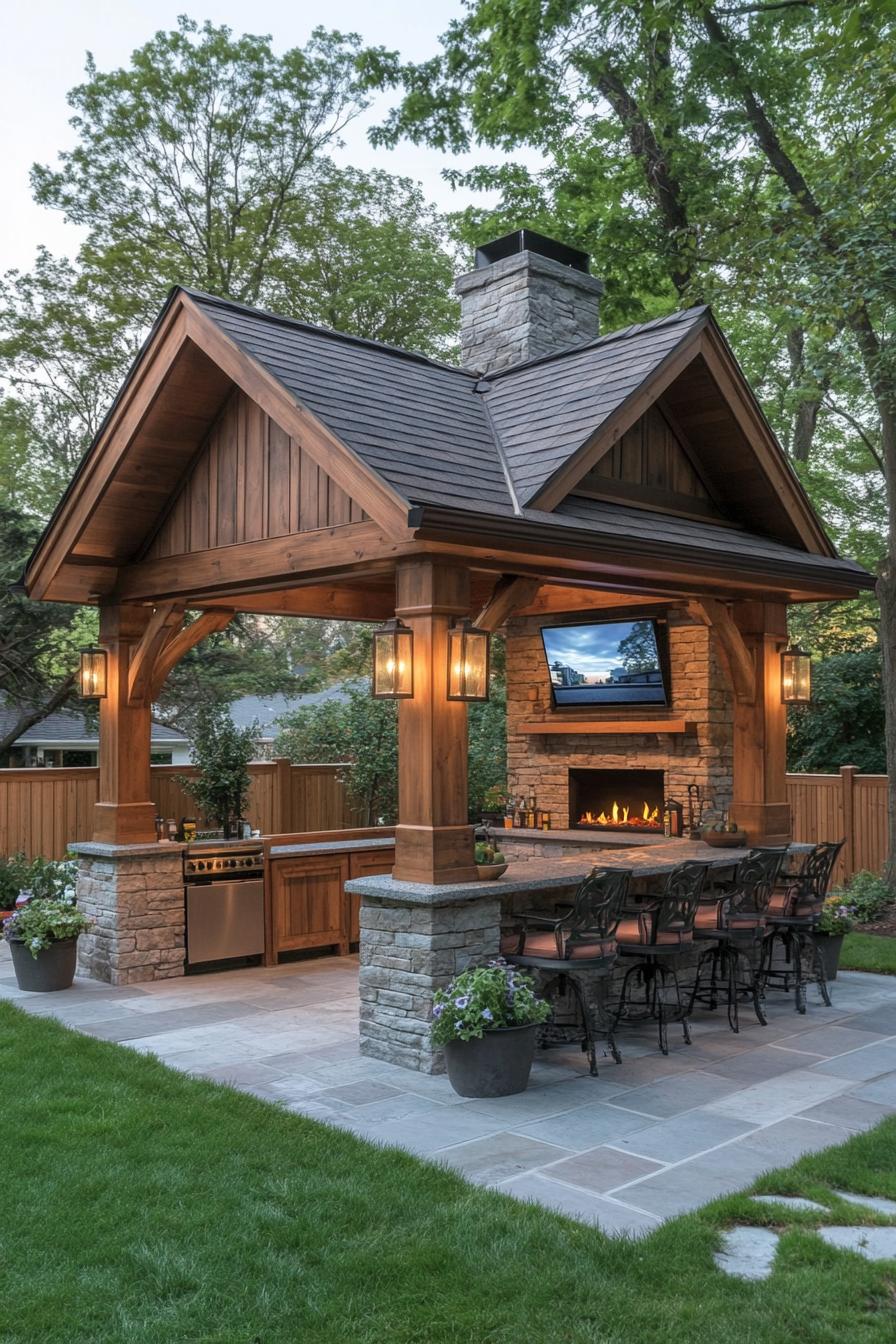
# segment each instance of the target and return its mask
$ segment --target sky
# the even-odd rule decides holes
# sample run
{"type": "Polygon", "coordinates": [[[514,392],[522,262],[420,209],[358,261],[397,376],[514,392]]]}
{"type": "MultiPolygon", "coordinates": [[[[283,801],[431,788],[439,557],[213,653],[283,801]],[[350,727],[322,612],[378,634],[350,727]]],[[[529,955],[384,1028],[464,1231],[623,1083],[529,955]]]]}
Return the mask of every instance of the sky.
{"type": "MultiPolygon", "coordinates": [[[[463,11],[459,0],[274,0],[253,0],[252,6],[230,0],[203,0],[203,5],[150,0],[11,0],[0,48],[0,200],[0,271],[31,268],[36,244],[43,243],[56,253],[75,254],[82,231],[65,223],[61,215],[32,203],[28,173],[33,162],[55,163],[58,151],[73,144],[66,93],[83,79],[84,53],[91,50],[100,69],[115,69],[127,63],[130,53],[159,30],[174,28],[178,13],[229,25],[237,32],[270,33],[277,51],[303,44],[315,25],[357,32],[370,44],[399,50],[405,59],[421,60],[436,53],[438,35],[463,11]]],[[[372,149],[365,134],[395,100],[389,93],[347,129],[340,161],[367,170],[376,167],[421,181],[428,199],[445,209],[459,209],[468,202],[441,180],[441,168],[497,159],[492,150],[461,160],[406,143],[391,151],[372,149]]],[[[536,166],[535,155],[514,155],[536,166]]]]}
{"type": "Polygon", "coordinates": [[[542,631],[549,664],[557,660],[583,674],[589,683],[605,681],[613,669],[620,667],[619,643],[631,632],[632,622],[560,627],[547,627],[542,631]]]}

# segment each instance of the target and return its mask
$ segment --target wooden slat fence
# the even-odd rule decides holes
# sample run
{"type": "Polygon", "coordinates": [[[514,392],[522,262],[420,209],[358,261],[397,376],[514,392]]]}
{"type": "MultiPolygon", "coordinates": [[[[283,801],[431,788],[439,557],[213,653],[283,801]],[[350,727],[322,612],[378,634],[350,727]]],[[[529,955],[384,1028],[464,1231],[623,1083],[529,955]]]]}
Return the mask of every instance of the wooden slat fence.
{"type": "Polygon", "coordinates": [[[855,767],[843,766],[838,774],[787,774],[787,796],[791,806],[794,839],[803,841],[846,840],[834,876],[834,882],[841,882],[859,870],[880,872],[887,857],[887,777],[883,775],[859,775],[855,767]]]}
{"type": "MultiPolygon", "coordinates": [[[[30,858],[40,854],[49,858],[62,858],[69,842],[90,837],[93,823],[92,813],[98,790],[98,768],[0,769],[0,856],[21,852],[30,858]]],[[[336,830],[352,825],[354,818],[346,804],[344,775],[348,767],[340,763],[293,765],[286,759],[252,763],[249,768],[252,781],[248,811],[249,820],[265,834],[336,830]]],[[[193,766],[152,766],[151,771],[151,793],[159,814],[166,817],[197,816],[197,807],[178,781],[178,777],[188,778],[198,773],[193,766]]]]}

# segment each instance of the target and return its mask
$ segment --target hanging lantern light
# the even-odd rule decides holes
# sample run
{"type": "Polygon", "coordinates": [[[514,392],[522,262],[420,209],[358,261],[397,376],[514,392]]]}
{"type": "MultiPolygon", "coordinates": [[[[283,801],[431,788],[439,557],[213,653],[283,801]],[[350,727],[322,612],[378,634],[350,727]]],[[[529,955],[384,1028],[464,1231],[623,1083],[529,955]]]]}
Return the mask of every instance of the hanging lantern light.
{"type": "Polygon", "coordinates": [[[457,623],[448,632],[448,699],[464,701],[486,701],[489,697],[489,633],[473,625],[467,618],[457,623]]]}
{"type": "Polygon", "coordinates": [[[811,703],[811,656],[799,647],[792,646],[781,653],[781,699],[784,704],[804,705],[811,703]]]}
{"type": "Polygon", "coordinates": [[[393,618],[373,632],[373,688],[372,693],[375,698],[394,699],[413,697],[413,631],[399,619],[393,618]]]}
{"type": "Polygon", "coordinates": [[[81,650],[79,668],[79,693],[83,699],[101,699],[107,697],[107,650],[97,647],[89,647],[81,650]]]}

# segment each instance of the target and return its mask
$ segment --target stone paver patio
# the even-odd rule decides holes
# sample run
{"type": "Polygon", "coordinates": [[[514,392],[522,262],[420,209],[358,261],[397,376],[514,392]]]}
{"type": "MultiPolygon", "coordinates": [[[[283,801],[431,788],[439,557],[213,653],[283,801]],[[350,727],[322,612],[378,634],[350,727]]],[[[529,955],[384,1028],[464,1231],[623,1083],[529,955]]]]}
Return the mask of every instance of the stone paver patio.
{"type": "Polygon", "coordinates": [[[518,1097],[481,1101],[459,1099],[445,1078],[422,1075],[359,1055],[357,959],[332,958],[115,988],[83,978],[63,994],[35,995],[18,991],[5,944],[0,955],[0,997],[87,1034],[156,1055],[171,1067],[224,1082],[297,1112],[448,1165],[467,1178],[521,1199],[536,1200],[610,1232],[644,1232],[668,1218],[751,1183],[761,1172],[846,1139],[896,1111],[896,978],[843,972],[833,988],[834,1007],[826,1009],[812,990],[808,1015],[800,1018],[785,995],[770,995],[767,1028],[745,1019],[740,1036],[730,1033],[723,1012],[696,1014],[690,1048],[672,1030],[669,1058],[659,1055],[651,1028],[621,1033],[622,1065],[603,1060],[599,1079],[588,1077],[586,1058],[575,1049],[539,1055],[528,1091],[518,1097]]]}

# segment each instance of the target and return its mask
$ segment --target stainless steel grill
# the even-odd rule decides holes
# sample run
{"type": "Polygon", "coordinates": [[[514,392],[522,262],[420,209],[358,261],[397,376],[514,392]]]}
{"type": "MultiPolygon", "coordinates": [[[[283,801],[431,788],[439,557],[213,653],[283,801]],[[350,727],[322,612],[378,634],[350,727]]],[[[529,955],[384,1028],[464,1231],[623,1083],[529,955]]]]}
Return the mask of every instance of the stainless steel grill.
{"type": "Polygon", "coordinates": [[[186,965],[190,966],[258,956],[264,953],[264,913],[263,854],[261,841],[199,841],[189,845],[184,854],[184,879],[186,922],[186,965]]]}

